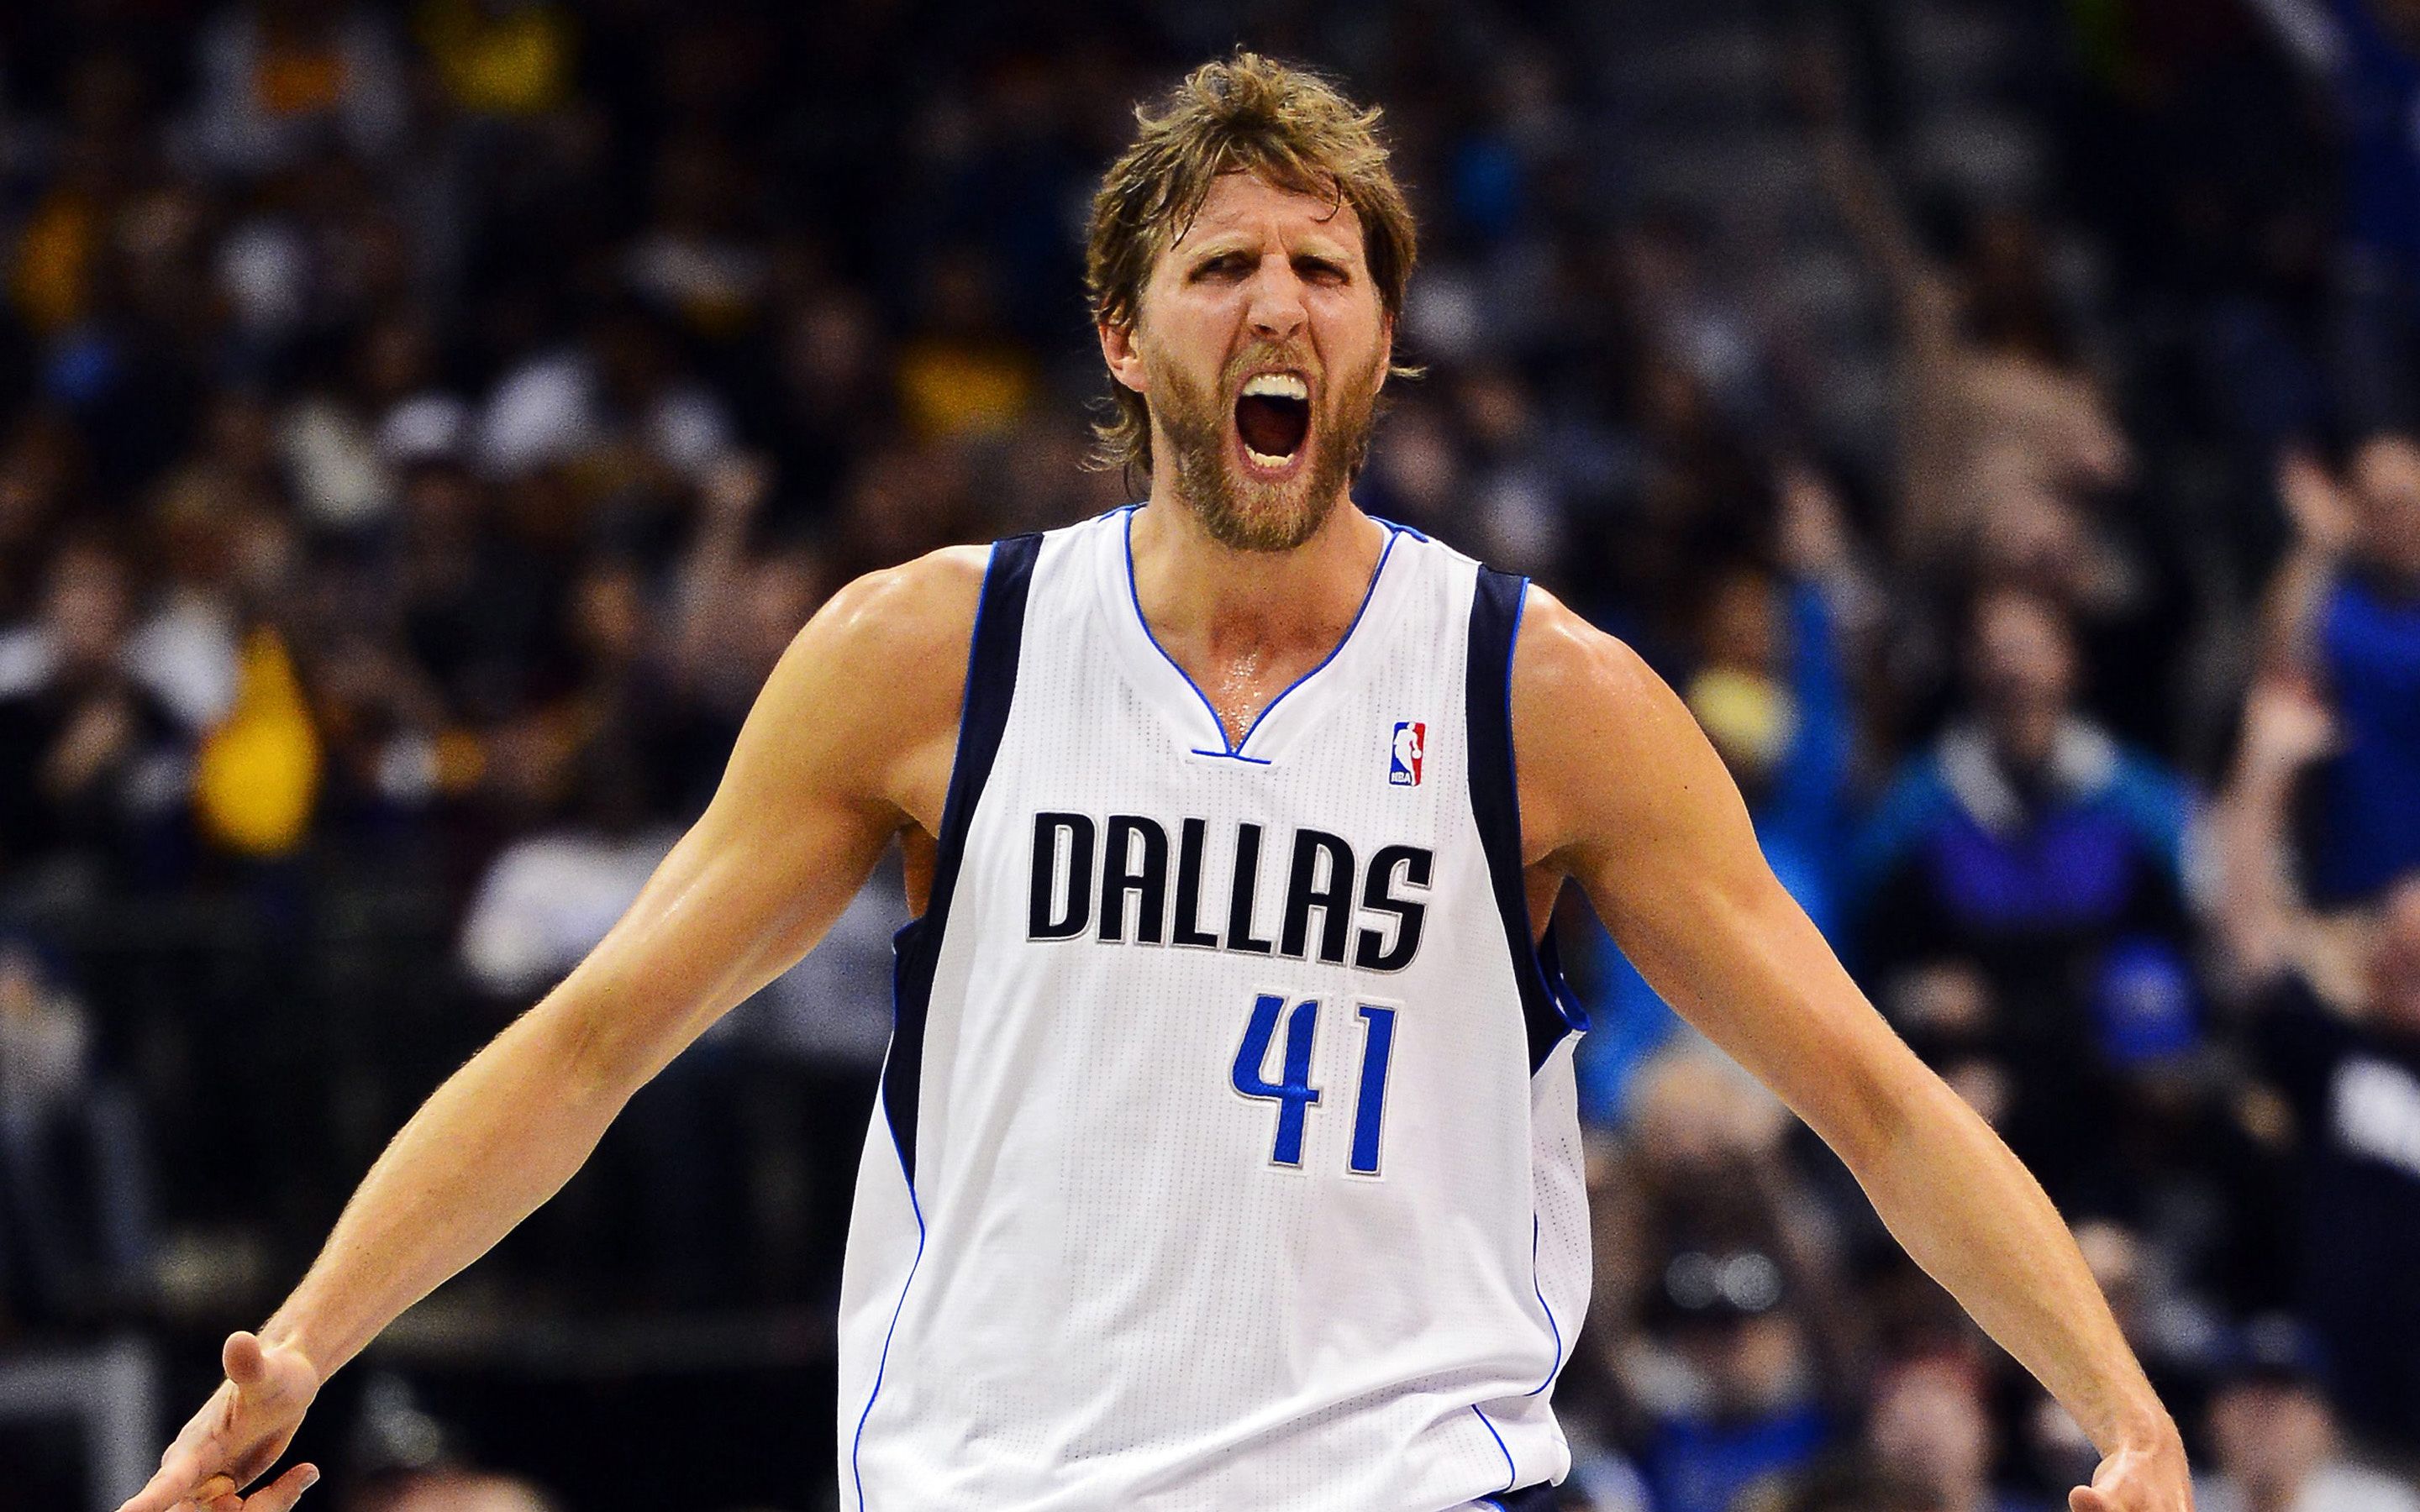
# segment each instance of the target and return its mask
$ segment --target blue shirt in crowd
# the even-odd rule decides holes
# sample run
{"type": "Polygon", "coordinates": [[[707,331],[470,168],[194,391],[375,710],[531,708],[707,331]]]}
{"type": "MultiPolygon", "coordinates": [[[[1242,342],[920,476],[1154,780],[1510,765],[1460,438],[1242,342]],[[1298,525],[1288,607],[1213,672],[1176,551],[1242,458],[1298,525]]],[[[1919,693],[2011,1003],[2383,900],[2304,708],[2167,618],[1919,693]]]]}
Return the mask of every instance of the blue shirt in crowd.
{"type": "Polygon", "coordinates": [[[2319,829],[2311,862],[2311,890],[2321,901],[2341,902],[2372,894],[2406,872],[2420,868],[2420,596],[2397,599],[2353,577],[2337,582],[2323,605],[2319,636],[2320,663],[2337,716],[2341,751],[2320,774],[2319,829]]]}

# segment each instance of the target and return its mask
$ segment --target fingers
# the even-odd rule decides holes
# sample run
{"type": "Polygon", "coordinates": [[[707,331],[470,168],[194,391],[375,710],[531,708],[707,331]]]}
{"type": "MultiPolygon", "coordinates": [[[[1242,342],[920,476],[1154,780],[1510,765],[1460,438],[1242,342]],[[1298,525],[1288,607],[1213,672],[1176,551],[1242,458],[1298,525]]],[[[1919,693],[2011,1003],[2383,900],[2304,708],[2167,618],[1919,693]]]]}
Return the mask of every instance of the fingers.
{"type": "Polygon", "coordinates": [[[2071,1492],[2069,1502],[2071,1512],[2119,1512],[2118,1504],[2101,1491],[2089,1487],[2076,1489],[2071,1492]]]}
{"type": "Polygon", "coordinates": [[[305,1463],[293,1466],[273,1484],[245,1498],[226,1475],[215,1475],[165,1506],[165,1512],[289,1512],[301,1496],[318,1483],[320,1474],[316,1465],[305,1463]]]}
{"type": "Polygon", "coordinates": [[[172,1477],[167,1470],[163,1469],[134,1495],[120,1504],[116,1512],[171,1512],[179,1497],[182,1487],[180,1479],[172,1477]]]}
{"type": "Polygon", "coordinates": [[[307,1463],[294,1466],[270,1487],[255,1493],[240,1504],[241,1512],[287,1512],[304,1492],[318,1481],[319,1473],[316,1466],[307,1463]]]}
{"type": "Polygon", "coordinates": [[[230,1335],[223,1349],[223,1364],[228,1380],[240,1388],[247,1388],[259,1384],[266,1377],[265,1356],[257,1337],[251,1333],[240,1331],[230,1335]]]}
{"type": "Polygon", "coordinates": [[[210,1477],[213,1484],[196,1488],[194,1481],[196,1468],[189,1456],[178,1456],[173,1448],[163,1457],[162,1468],[143,1489],[120,1506],[117,1512],[175,1512],[193,1504],[199,1490],[210,1490],[213,1495],[233,1488],[225,1475],[210,1477]]]}

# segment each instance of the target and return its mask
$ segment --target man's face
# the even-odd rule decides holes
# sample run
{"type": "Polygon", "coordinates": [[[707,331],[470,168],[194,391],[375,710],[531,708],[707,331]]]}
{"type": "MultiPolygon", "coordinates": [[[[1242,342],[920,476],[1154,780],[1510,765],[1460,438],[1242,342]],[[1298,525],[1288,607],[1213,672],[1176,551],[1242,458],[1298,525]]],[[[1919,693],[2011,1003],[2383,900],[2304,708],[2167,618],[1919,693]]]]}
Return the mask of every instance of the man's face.
{"type": "Polygon", "coordinates": [[[2334,1444],[2333,1418],[2323,1397],[2304,1384],[2254,1380],[2226,1385],[2215,1395],[2210,1409],[2209,1434],[2217,1466],[2263,1500],[2278,1505],[2292,1502],[2309,1476],[2327,1459],[2334,1444]]]}
{"type": "Polygon", "coordinates": [[[2027,594],[2001,593],[1991,595],[1976,609],[1970,653],[1971,674],[1978,701],[1986,709],[2008,718],[2029,713],[2055,715],[2063,711],[2073,695],[2074,656],[2066,625],[2048,605],[2027,594]]]}
{"type": "Polygon", "coordinates": [[[1155,467],[1218,542],[1243,549],[1286,550],[1311,537],[1342,497],[1361,458],[1390,356],[1390,329],[1364,258],[1362,226],[1351,207],[1274,187],[1249,173],[1221,175],[1185,233],[1161,253],[1141,292],[1134,326],[1102,328],[1103,349],[1117,380],[1145,396],[1152,415],[1155,467]]]}
{"type": "Polygon", "coordinates": [[[1873,1403],[1869,1431],[1875,1453],[1887,1466],[1935,1492],[1958,1495],[1980,1486],[1988,1473],[1992,1448],[1990,1421],[1975,1381],[1953,1365],[1919,1365],[1904,1368],[1873,1403]]]}

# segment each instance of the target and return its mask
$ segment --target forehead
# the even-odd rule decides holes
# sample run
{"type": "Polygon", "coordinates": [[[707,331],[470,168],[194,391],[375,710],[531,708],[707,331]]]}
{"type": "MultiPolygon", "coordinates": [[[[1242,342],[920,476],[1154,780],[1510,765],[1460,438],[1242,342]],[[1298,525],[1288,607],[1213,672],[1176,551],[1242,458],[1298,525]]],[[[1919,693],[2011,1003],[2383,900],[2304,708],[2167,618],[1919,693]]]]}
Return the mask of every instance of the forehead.
{"type": "Polygon", "coordinates": [[[1172,254],[1192,254],[1211,245],[1278,239],[1289,246],[1360,257],[1363,248],[1363,227],[1354,207],[1341,199],[1278,187],[1250,172],[1232,171],[1218,176],[1195,216],[1168,250],[1172,254]]]}

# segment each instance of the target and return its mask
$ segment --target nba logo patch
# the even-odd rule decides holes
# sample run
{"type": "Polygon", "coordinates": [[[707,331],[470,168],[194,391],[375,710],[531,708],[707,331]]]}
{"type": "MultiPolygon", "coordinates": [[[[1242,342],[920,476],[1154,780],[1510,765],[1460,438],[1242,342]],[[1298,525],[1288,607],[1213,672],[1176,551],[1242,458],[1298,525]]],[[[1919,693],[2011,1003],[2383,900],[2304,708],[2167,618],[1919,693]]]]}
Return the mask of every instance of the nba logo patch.
{"type": "Polygon", "coordinates": [[[1421,783],[1425,744],[1425,723],[1418,721],[1400,721],[1395,724],[1391,743],[1389,781],[1392,785],[1416,786],[1421,783]]]}

